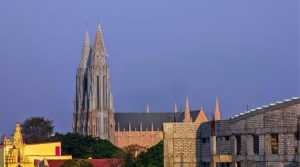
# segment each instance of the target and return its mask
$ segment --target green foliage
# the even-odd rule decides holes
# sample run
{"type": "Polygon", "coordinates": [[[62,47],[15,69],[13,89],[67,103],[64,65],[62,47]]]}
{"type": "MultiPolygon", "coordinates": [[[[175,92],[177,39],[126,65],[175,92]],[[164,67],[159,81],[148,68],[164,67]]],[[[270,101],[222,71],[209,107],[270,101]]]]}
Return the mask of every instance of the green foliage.
{"type": "Polygon", "coordinates": [[[163,141],[160,141],[159,143],[154,146],[150,148],[145,152],[141,152],[137,158],[136,163],[135,161],[135,166],[138,167],[163,167],[163,141]]]}
{"type": "Polygon", "coordinates": [[[133,167],[133,158],[131,154],[127,153],[126,155],[125,153],[125,157],[124,160],[125,158],[125,162],[124,166],[127,167],[133,167]]]}
{"type": "Polygon", "coordinates": [[[115,146],[107,140],[104,140],[90,136],[85,136],[73,133],[68,133],[64,135],[56,133],[53,137],[49,138],[49,141],[58,141],[62,142],[62,154],[67,155],[71,155],[75,158],[84,159],[91,158],[95,159],[100,158],[124,158],[125,162],[124,167],[163,167],[163,141],[160,141],[159,143],[145,151],[141,152],[137,158],[133,158],[133,154],[131,149],[124,151],[119,148],[115,146]]]}
{"type": "Polygon", "coordinates": [[[93,167],[93,165],[87,161],[86,160],[78,159],[71,159],[73,160],[68,160],[63,163],[60,167],[93,167]]]}
{"type": "Polygon", "coordinates": [[[115,146],[107,140],[104,140],[90,136],[85,136],[73,133],[68,133],[64,135],[56,133],[55,136],[52,137],[48,140],[53,141],[58,141],[62,142],[62,154],[67,155],[72,155],[74,159],[75,158],[80,158],[85,159],[90,158],[90,157],[94,159],[99,158],[117,158],[124,157],[125,154],[122,150],[115,146]]]}
{"type": "Polygon", "coordinates": [[[54,130],[53,121],[46,119],[43,117],[33,117],[26,119],[21,125],[24,141],[28,144],[33,143],[38,143],[45,142],[50,136],[53,132],[54,130]]]}

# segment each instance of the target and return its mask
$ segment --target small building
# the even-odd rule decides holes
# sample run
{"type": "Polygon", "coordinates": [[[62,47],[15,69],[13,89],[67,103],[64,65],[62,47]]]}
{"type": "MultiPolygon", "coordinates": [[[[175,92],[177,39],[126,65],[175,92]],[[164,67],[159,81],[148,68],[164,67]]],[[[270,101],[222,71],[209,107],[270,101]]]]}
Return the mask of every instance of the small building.
{"type": "Polygon", "coordinates": [[[46,160],[65,160],[72,159],[72,155],[67,155],[65,156],[61,155],[61,143],[59,142],[44,143],[32,144],[25,144],[21,133],[21,129],[19,123],[17,123],[16,126],[12,142],[10,139],[6,138],[4,140],[3,145],[0,146],[0,167],[36,167],[40,164],[34,163],[37,162],[42,162],[46,160]]]}

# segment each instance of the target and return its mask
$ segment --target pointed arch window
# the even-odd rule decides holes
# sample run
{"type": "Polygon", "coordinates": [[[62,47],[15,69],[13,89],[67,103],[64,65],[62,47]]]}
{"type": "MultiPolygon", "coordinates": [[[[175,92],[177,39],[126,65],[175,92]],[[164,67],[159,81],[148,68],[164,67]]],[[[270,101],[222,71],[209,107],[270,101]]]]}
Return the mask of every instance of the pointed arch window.
{"type": "Polygon", "coordinates": [[[97,74],[97,108],[98,110],[100,106],[99,105],[99,92],[100,94],[99,89],[99,85],[100,87],[99,82],[99,77],[97,74]]]}
{"type": "Polygon", "coordinates": [[[107,78],[105,74],[103,77],[103,104],[104,108],[107,108],[107,78]]]}

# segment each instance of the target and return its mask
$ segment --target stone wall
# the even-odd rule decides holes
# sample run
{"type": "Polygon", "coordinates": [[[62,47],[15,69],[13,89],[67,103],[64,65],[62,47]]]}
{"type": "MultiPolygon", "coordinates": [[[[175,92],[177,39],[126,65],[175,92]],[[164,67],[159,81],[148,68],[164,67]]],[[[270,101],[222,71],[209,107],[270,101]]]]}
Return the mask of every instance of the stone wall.
{"type": "Polygon", "coordinates": [[[200,157],[200,153],[198,152],[200,148],[200,138],[197,134],[197,129],[198,131],[199,124],[189,123],[164,123],[163,127],[164,131],[164,166],[171,167],[188,166],[186,167],[192,166],[196,166],[196,162],[199,161],[200,157]]]}

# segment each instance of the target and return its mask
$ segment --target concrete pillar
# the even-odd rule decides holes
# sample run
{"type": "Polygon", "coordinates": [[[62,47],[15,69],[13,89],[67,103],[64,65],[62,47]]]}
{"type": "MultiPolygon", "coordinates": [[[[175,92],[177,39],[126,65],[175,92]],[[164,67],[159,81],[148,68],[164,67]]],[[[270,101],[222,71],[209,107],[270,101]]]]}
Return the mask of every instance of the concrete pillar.
{"type": "Polygon", "coordinates": [[[211,157],[211,161],[210,165],[211,163],[210,167],[216,167],[216,136],[211,136],[210,139],[210,143],[211,157]]]}
{"type": "Polygon", "coordinates": [[[216,133],[215,128],[216,130],[215,120],[213,116],[213,120],[211,122],[211,129],[210,144],[210,152],[211,154],[210,167],[216,167],[216,133]]]}

